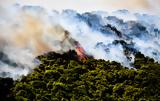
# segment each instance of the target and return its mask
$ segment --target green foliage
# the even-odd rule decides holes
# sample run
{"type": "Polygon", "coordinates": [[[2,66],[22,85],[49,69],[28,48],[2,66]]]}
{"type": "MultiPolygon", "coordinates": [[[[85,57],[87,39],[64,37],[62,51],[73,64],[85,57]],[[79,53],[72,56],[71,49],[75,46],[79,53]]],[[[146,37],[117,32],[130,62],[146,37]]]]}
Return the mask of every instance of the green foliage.
{"type": "Polygon", "coordinates": [[[15,82],[15,84],[12,88],[12,93],[14,97],[17,101],[87,101],[91,100],[96,101],[158,101],[160,98],[160,64],[156,63],[153,59],[146,57],[140,53],[136,54],[135,62],[134,64],[135,68],[130,69],[122,66],[119,63],[101,60],[97,60],[92,58],[88,58],[87,60],[83,61],[79,61],[74,51],[70,51],[70,52],[62,54],[53,53],[49,53],[38,57],[42,64],[37,68],[32,73],[25,77],[24,77],[19,81],[15,82]]]}

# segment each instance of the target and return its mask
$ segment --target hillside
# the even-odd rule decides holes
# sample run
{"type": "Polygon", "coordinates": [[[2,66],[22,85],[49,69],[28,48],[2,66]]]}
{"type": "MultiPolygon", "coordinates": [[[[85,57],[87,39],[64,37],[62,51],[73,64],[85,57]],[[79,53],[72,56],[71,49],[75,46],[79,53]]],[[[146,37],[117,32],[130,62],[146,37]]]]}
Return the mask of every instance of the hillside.
{"type": "Polygon", "coordinates": [[[146,57],[140,53],[137,53],[135,57],[134,68],[130,69],[122,66],[118,63],[113,61],[113,62],[102,60],[97,60],[90,57],[80,60],[77,55],[75,51],[69,51],[69,52],[62,54],[52,52],[36,57],[42,62],[32,73],[27,76],[23,76],[21,80],[13,81],[12,79],[6,78],[0,79],[0,95],[1,93],[0,100],[3,101],[44,101],[86,101],[90,100],[97,101],[140,101],[147,101],[145,100],[154,101],[158,101],[160,98],[160,64],[156,63],[153,59],[146,57]]]}

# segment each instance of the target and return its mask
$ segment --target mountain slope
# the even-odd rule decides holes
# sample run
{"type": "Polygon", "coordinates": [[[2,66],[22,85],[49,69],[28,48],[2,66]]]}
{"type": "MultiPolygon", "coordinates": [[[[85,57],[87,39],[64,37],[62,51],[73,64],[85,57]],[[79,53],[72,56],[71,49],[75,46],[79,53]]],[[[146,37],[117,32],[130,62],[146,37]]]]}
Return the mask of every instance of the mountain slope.
{"type": "Polygon", "coordinates": [[[74,51],[69,51],[69,52],[62,54],[51,52],[47,54],[37,57],[37,58],[41,60],[41,64],[34,71],[34,72],[24,77],[20,80],[15,82],[14,86],[12,88],[12,94],[16,100],[29,101],[58,101],[62,100],[65,101],[70,100],[74,101],[75,100],[82,101],[91,100],[100,101],[100,100],[104,101],[108,100],[109,101],[126,100],[124,101],[139,100],[160,100],[160,64],[154,62],[154,60],[147,57],[139,53],[136,54],[136,58],[134,64],[137,69],[129,69],[120,65],[119,63],[102,60],[97,60],[90,57],[88,59],[80,60],[79,59],[74,51]]]}

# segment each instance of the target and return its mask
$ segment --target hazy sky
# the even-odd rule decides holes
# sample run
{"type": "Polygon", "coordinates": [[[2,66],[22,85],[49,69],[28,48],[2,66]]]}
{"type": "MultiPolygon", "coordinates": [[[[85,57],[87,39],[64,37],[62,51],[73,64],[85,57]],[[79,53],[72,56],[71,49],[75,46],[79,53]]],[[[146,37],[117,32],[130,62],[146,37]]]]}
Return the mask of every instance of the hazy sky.
{"type": "Polygon", "coordinates": [[[24,5],[39,5],[44,7],[48,9],[51,9],[60,10],[60,11],[64,9],[72,9],[76,10],[80,12],[91,11],[100,10],[107,11],[121,9],[127,9],[134,12],[140,12],[138,11],[148,12],[152,14],[158,14],[159,16],[160,10],[160,0],[0,0],[0,6],[4,6],[11,5],[15,3],[21,4],[24,5]]]}

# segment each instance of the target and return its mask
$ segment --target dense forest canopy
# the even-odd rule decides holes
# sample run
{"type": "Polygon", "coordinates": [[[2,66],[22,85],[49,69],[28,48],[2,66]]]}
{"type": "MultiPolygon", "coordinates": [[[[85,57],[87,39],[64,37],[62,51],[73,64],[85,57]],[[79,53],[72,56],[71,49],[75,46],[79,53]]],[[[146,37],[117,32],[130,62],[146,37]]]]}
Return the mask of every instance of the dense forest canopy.
{"type": "Polygon", "coordinates": [[[137,53],[135,56],[134,68],[129,69],[129,68],[121,66],[122,65],[118,63],[113,61],[106,61],[101,59],[97,60],[90,57],[80,60],[77,56],[75,51],[69,51],[69,52],[62,54],[52,52],[36,57],[42,62],[32,73],[27,76],[22,77],[22,79],[15,81],[9,78],[0,78],[0,100],[3,101],[62,101],[86,101],[90,100],[97,101],[146,101],[158,101],[160,98],[160,65],[152,59],[147,57],[140,53],[137,53]]]}

